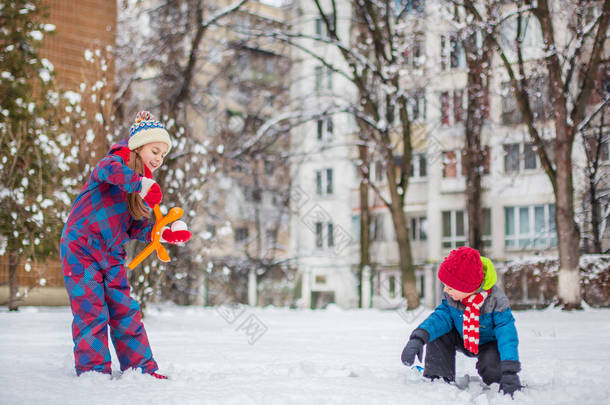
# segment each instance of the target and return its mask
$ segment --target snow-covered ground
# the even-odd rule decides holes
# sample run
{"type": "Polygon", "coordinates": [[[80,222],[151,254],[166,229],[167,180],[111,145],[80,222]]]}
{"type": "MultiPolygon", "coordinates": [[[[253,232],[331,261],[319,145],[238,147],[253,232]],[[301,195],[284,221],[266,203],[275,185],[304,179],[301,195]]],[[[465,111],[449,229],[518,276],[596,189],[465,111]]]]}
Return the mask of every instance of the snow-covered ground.
{"type": "MultiPolygon", "coordinates": [[[[610,396],[610,310],[594,310],[566,313],[553,309],[515,313],[520,339],[520,352],[523,368],[520,379],[528,387],[516,394],[514,403],[508,397],[497,393],[497,383],[484,390],[477,381],[462,390],[442,382],[424,382],[417,372],[401,365],[400,354],[410,332],[429,312],[423,312],[415,319],[406,320],[394,311],[328,309],[323,311],[300,311],[273,308],[263,309],[242,308],[206,309],[163,305],[149,310],[145,322],[154,353],[162,372],[170,376],[171,380],[162,381],[131,371],[120,376],[115,356],[113,378],[91,372],[77,378],[73,369],[72,346],[70,334],[71,313],[68,308],[22,308],[19,313],[11,313],[0,307],[0,404],[278,404],[480,404],[526,403],[531,404],[608,404],[610,396]]],[[[458,354],[458,376],[477,376],[473,360],[458,354]]]]}

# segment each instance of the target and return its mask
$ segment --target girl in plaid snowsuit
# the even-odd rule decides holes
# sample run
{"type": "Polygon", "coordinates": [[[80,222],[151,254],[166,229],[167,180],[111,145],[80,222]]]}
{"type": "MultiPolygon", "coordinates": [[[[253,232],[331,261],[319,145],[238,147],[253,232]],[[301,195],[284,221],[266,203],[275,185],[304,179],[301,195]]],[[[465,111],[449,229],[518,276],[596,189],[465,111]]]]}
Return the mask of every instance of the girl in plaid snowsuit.
{"type": "MultiPolygon", "coordinates": [[[[122,371],[132,368],[137,368],[158,378],[167,378],[157,373],[158,367],[152,355],[146,332],[142,323],[139,304],[131,297],[125,262],[125,251],[123,245],[131,239],[150,241],[153,224],[148,218],[151,208],[162,201],[162,193],[159,186],[152,178],[152,172],[160,167],[172,144],[168,132],[150,113],[144,111],[137,114],[136,123],[130,128],[130,138],[113,146],[108,153],[95,167],[88,181],[75,201],[62,234],[60,244],[63,272],[74,318],[72,329],[74,344],[75,367],[77,375],[87,371],[111,373],[111,358],[108,346],[108,325],[122,371]]],[[[172,243],[184,242],[190,238],[190,232],[186,230],[172,232],[170,228],[163,231],[163,240],[172,243]]]]}

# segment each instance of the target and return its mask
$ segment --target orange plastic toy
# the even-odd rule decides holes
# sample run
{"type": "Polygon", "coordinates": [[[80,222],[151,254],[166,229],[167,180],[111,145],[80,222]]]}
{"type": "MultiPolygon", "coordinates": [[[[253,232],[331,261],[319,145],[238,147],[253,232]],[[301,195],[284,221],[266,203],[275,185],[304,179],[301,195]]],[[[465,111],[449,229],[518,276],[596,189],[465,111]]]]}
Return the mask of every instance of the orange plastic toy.
{"type": "Polygon", "coordinates": [[[166,262],[170,261],[169,255],[166,249],[161,244],[161,232],[164,226],[179,219],[183,214],[183,208],[175,207],[169,210],[168,214],[164,218],[161,212],[159,205],[155,205],[153,209],[155,216],[155,224],[152,230],[152,240],[150,244],[127,265],[132,270],[156,249],[159,260],[166,262]]]}

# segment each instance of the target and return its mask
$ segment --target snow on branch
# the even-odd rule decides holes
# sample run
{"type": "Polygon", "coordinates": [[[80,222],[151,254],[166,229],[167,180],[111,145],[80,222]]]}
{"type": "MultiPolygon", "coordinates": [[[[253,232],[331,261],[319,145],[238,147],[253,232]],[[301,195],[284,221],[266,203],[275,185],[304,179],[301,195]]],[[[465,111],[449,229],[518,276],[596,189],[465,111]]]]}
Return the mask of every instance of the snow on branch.
{"type": "Polygon", "coordinates": [[[577,132],[581,132],[582,131],[588,126],[592,119],[610,103],[610,97],[606,97],[605,99],[596,106],[595,107],[589,116],[584,119],[578,126],[577,128],[577,132]]]}
{"type": "Polygon", "coordinates": [[[230,14],[236,11],[244,5],[248,0],[241,0],[238,2],[230,5],[225,8],[220,10],[214,14],[206,21],[202,23],[202,28],[207,28],[215,23],[225,16],[230,14]]]}

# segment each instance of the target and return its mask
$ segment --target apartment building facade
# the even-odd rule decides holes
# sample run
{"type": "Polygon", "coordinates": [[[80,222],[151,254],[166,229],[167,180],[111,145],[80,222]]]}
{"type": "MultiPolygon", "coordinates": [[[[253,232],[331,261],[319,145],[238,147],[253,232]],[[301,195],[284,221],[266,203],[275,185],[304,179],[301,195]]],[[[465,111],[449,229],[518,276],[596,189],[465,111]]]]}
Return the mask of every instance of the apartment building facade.
{"type": "MultiPolygon", "coordinates": [[[[410,109],[414,131],[425,134],[415,140],[411,177],[405,201],[414,262],[420,267],[417,272],[418,286],[425,305],[434,306],[439,298],[441,287],[435,276],[438,265],[451,250],[468,244],[468,227],[465,172],[462,164],[466,105],[466,67],[464,50],[457,38],[457,26],[439,11],[439,1],[398,1],[406,8],[403,17],[406,31],[415,43],[410,56],[405,59],[405,69],[421,78],[410,90],[413,98],[410,109]]],[[[506,74],[498,58],[494,56],[489,86],[488,113],[481,135],[486,157],[482,179],[483,232],[484,254],[496,261],[513,260],[528,256],[557,255],[554,196],[551,184],[540,163],[509,86],[506,74]]],[[[313,156],[295,177],[295,181],[323,212],[332,212],[332,218],[342,225],[347,223],[344,213],[350,212],[349,224],[350,248],[343,250],[344,256],[324,256],[318,240],[328,238],[323,220],[311,226],[300,218],[309,212],[301,209],[292,226],[298,268],[303,276],[303,295],[311,294],[311,300],[304,299],[304,303],[314,307],[323,303],[313,299],[324,292],[330,302],[343,306],[354,306],[359,294],[357,287],[359,216],[359,180],[353,148],[351,152],[329,149],[330,155],[313,156]],[[333,193],[318,193],[319,185],[325,188],[325,171],[331,162],[333,170],[342,170],[333,186],[333,193]]],[[[371,214],[371,252],[374,272],[371,285],[362,287],[364,292],[372,291],[371,306],[394,307],[401,304],[401,282],[396,241],[389,211],[373,194],[369,203],[371,214]]],[[[532,94],[532,104],[538,117],[536,125],[547,140],[553,136],[553,122],[550,114],[548,82],[543,76],[538,79],[539,90],[532,94]]],[[[575,197],[580,200],[585,192],[585,157],[580,141],[576,141],[574,153],[575,197]]],[[[541,35],[532,20],[525,37],[526,56],[532,60],[539,57],[542,49],[541,35]]],[[[303,1],[303,30],[307,33],[315,33],[317,10],[310,10],[307,1],[303,1]]],[[[369,172],[372,180],[381,189],[385,188],[383,160],[371,162],[369,172]]],[[[347,118],[343,124],[336,122],[333,137],[347,141],[356,130],[347,118]]],[[[600,146],[601,170],[609,172],[608,136],[600,146]]],[[[299,136],[315,143],[319,133],[314,125],[305,128],[299,136]]],[[[315,61],[305,61],[300,65],[305,73],[315,68],[315,61]]],[[[338,18],[339,30],[349,30],[349,19],[338,18]]],[[[607,228],[602,238],[606,250],[610,245],[610,233],[607,228]]],[[[608,198],[601,206],[601,217],[608,216],[608,198]]],[[[350,2],[337,3],[337,9],[347,13],[350,2]]],[[[601,185],[602,193],[608,190],[608,183],[601,185]]],[[[505,32],[507,39],[515,33],[505,32]]],[[[506,31],[513,29],[508,23],[506,31]]],[[[314,73],[310,80],[315,83],[314,73]]]]}

